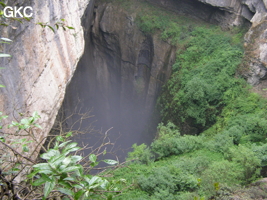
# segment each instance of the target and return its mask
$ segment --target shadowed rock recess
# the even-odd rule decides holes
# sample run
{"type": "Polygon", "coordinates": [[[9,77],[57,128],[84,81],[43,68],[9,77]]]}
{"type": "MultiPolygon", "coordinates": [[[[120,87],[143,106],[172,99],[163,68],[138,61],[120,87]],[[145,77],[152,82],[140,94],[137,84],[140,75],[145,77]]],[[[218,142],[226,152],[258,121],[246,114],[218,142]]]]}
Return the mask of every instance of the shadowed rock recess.
{"type": "MultiPolygon", "coordinates": [[[[110,133],[112,140],[117,140],[116,142],[123,149],[130,148],[133,143],[148,143],[153,140],[154,135],[143,134],[148,127],[149,121],[154,110],[155,104],[161,88],[170,75],[172,65],[175,60],[175,47],[159,39],[155,36],[146,35],[140,31],[134,21],[134,16],[129,15],[123,10],[111,4],[102,4],[96,2],[92,21],[88,20],[88,16],[86,13],[83,20],[83,26],[85,30],[85,51],[79,63],[72,81],[67,90],[63,106],[66,115],[71,114],[77,105],[77,99],[82,100],[80,105],[83,111],[89,110],[93,107],[94,120],[98,120],[96,124],[98,128],[103,127],[103,131],[113,127],[110,133]]],[[[89,136],[84,135],[80,137],[80,141],[90,141],[89,136]]],[[[68,121],[68,124],[72,124],[76,118],[68,121]]],[[[90,122],[86,121],[83,124],[84,128],[90,122]]]]}

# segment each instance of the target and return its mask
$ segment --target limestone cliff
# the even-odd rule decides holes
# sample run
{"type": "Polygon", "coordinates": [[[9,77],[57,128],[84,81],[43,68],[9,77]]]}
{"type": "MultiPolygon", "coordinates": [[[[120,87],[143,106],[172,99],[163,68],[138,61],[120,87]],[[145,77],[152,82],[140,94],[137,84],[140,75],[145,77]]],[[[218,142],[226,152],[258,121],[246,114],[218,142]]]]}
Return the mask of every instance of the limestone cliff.
{"type": "MultiPolygon", "coordinates": [[[[267,46],[266,42],[267,36],[267,24],[266,20],[263,20],[262,22],[254,26],[252,26],[248,32],[245,37],[246,61],[245,66],[246,64],[247,70],[246,68],[244,74],[247,79],[248,83],[255,86],[261,83],[265,88],[266,84],[265,78],[266,80],[267,76],[267,46]]],[[[256,87],[260,87],[262,86],[258,86],[256,87]]]]}
{"type": "Polygon", "coordinates": [[[6,88],[1,88],[0,93],[0,110],[9,115],[11,120],[14,113],[16,117],[18,112],[30,114],[34,111],[38,111],[41,116],[39,123],[43,128],[40,134],[36,135],[39,139],[47,135],[53,124],[57,113],[63,100],[66,86],[72,77],[84,49],[84,43],[83,30],[81,24],[81,18],[86,8],[89,1],[85,0],[78,1],[74,0],[64,1],[47,0],[45,1],[15,1],[9,6],[32,6],[34,15],[32,21],[22,23],[11,21],[7,22],[11,25],[7,27],[0,26],[0,36],[8,38],[14,41],[10,45],[6,44],[1,50],[12,55],[12,58],[1,58],[1,67],[6,68],[1,70],[0,83],[6,86],[6,88]],[[65,19],[66,24],[75,28],[75,30],[65,31],[61,28],[54,33],[48,28],[42,28],[37,22],[48,23],[52,26],[62,19],[65,19]]]}

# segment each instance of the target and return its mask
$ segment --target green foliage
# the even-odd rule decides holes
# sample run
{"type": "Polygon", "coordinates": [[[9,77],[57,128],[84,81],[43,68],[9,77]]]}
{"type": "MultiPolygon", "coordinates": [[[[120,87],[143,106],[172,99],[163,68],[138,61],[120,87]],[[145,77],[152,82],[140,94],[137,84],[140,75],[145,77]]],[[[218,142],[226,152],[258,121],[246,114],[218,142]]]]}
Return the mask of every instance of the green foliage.
{"type": "Polygon", "coordinates": [[[263,144],[259,145],[253,144],[252,147],[252,149],[256,156],[260,159],[261,163],[261,166],[267,166],[267,144],[263,144]]]}
{"type": "Polygon", "coordinates": [[[199,192],[199,193],[204,195],[207,196],[211,196],[215,194],[218,189],[222,186],[233,186],[236,184],[240,183],[240,178],[243,178],[242,168],[236,163],[234,162],[230,162],[227,160],[222,160],[220,161],[211,163],[211,164],[208,169],[203,172],[201,178],[201,186],[199,192]]]}
{"type": "MultiPolygon", "coordinates": [[[[6,169],[1,171],[0,183],[2,188],[8,188],[10,195],[14,195],[14,188],[13,180],[26,168],[33,168],[32,172],[28,175],[28,179],[31,179],[31,183],[37,192],[40,188],[43,188],[43,199],[49,198],[51,192],[58,192],[64,195],[64,199],[75,199],[79,200],[91,198],[98,199],[99,197],[107,199],[111,199],[118,193],[120,193],[118,185],[125,182],[125,179],[121,179],[108,181],[107,179],[100,176],[100,174],[96,175],[92,175],[88,174],[88,166],[85,171],[83,165],[79,163],[86,158],[76,154],[80,148],[76,143],[64,140],[71,136],[69,132],[65,137],[57,135],[54,147],[49,149],[40,156],[44,162],[41,162],[32,166],[19,161],[9,163],[10,167],[6,167],[6,169]]],[[[15,155],[34,163],[31,159],[27,157],[29,152],[28,144],[34,141],[24,138],[15,140],[9,145],[5,140],[5,136],[3,135],[0,142],[4,145],[9,148],[10,152],[14,152],[15,155]],[[18,152],[19,147],[22,147],[22,152],[18,152]]],[[[35,111],[31,117],[21,119],[20,122],[13,122],[7,127],[15,127],[18,131],[22,131],[32,133],[34,127],[41,128],[36,122],[40,117],[38,113],[35,111]]],[[[90,167],[91,169],[98,165],[97,156],[93,154],[88,155],[90,167]]],[[[101,160],[109,165],[115,165],[119,162],[109,159],[101,160]]],[[[0,113],[0,120],[7,118],[8,117],[0,113]]],[[[5,157],[1,157],[0,161],[2,165],[5,157]]],[[[7,151],[7,156],[12,157],[7,151]]],[[[34,137],[32,138],[36,141],[34,137]]]]}
{"type": "Polygon", "coordinates": [[[266,137],[266,132],[267,128],[266,124],[267,120],[264,110],[266,110],[266,100],[254,93],[248,93],[246,94],[241,94],[240,97],[230,101],[222,111],[222,117],[219,119],[217,124],[221,124],[225,131],[225,133],[233,137],[235,144],[251,142],[259,142],[263,141],[266,137]]]}
{"type": "Polygon", "coordinates": [[[158,128],[159,132],[159,137],[152,143],[150,149],[146,145],[134,146],[135,151],[128,155],[136,155],[136,159],[140,158],[143,150],[149,151],[150,155],[154,154],[158,156],[156,160],[150,160],[149,165],[143,165],[142,162],[132,162],[126,168],[120,169],[115,172],[114,177],[119,178],[123,176],[127,179],[132,180],[137,182],[137,187],[133,190],[129,191],[119,199],[147,199],[149,194],[149,199],[179,199],[183,200],[200,199],[208,199],[212,196],[218,195],[223,196],[227,196],[227,192],[222,188],[233,188],[247,184],[259,177],[260,166],[264,164],[266,160],[266,145],[240,145],[236,146],[233,141],[233,137],[225,132],[212,136],[208,135],[198,136],[189,136],[187,135],[181,136],[175,124],[169,123],[165,126],[161,123],[158,128]]]}
{"type": "Polygon", "coordinates": [[[197,137],[188,135],[184,135],[184,136],[175,137],[165,138],[159,138],[151,144],[151,151],[155,153],[158,157],[158,158],[171,156],[172,155],[178,155],[190,152],[195,150],[201,147],[201,137],[197,137]]]}
{"type": "MultiPolygon", "coordinates": [[[[28,176],[35,191],[43,189],[42,197],[45,199],[52,197],[50,194],[60,193],[66,199],[75,199],[79,200],[91,198],[96,199],[102,198],[111,199],[119,193],[121,193],[119,185],[120,186],[124,187],[125,179],[114,179],[109,181],[105,178],[101,177],[100,174],[96,175],[92,175],[88,174],[88,169],[92,169],[99,164],[96,154],[90,154],[88,157],[89,167],[84,168],[84,167],[80,162],[86,158],[76,154],[80,149],[77,144],[69,140],[65,141],[68,137],[72,136],[71,131],[64,136],[57,136],[54,147],[49,149],[40,156],[43,162],[37,164],[29,158],[32,154],[27,145],[33,141],[28,138],[11,139],[11,144],[5,142],[5,135],[1,135],[0,143],[11,150],[7,151],[6,155],[1,157],[0,161],[2,166],[0,180],[0,187],[8,191],[9,196],[16,196],[14,189],[15,185],[12,181],[24,171],[22,170],[34,168],[28,176]],[[20,157],[18,158],[8,164],[10,157],[20,157]],[[34,164],[34,165],[20,161],[22,158],[34,164]],[[21,148],[22,151],[18,150],[21,148]]],[[[18,132],[21,131],[29,134],[24,136],[32,137],[35,142],[37,141],[33,133],[34,127],[41,128],[37,123],[37,121],[40,117],[38,113],[34,112],[31,117],[25,117],[18,122],[12,121],[8,128],[14,127],[18,132]]],[[[110,159],[106,159],[101,161],[109,165],[115,165],[119,162],[110,159]]],[[[0,113],[0,120],[8,118],[1,111],[0,113]]]]}
{"type": "Polygon", "coordinates": [[[22,130],[32,128],[33,126],[38,128],[42,129],[42,128],[39,124],[35,123],[40,117],[40,115],[35,111],[32,115],[31,117],[21,119],[21,121],[20,122],[12,121],[12,122],[8,127],[8,128],[12,127],[16,127],[19,129],[17,130],[22,130]]]}
{"type": "Polygon", "coordinates": [[[136,20],[137,24],[144,33],[149,34],[155,34],[159,33],[160,38],[165,41],[169,41],[173,44],[176,45],[180,43],[184,43],[185,39],[186,41],[190,35],[187,33],[191,32],[192,27],[195,26],[195,22],[193,20],[185,19],[184,17],[176,15],[174,18],[173,14],[171,14],[163,10],[156,9],[152,7],[147,4],[142,4],[143,8],[141,12],[138,12],[138,15],[136,20]]]}
{"type": "Polygon", "coordinates": [[[151,173],[148,177],[140,176],[138,179],[138,183],[141,189],[145,191],[150,195],[154,195],[157,199],[163,199],[163,196],[169,196],[168,200],[169,198],[170,200],[170,195],[174,194],[179,191],[192,190],[196,188],[198,183],[196,178],[189,174],[186,174],[182,172],[179,168],[172,167],[166,168],[168,167],[160,167],[162,168],[158,168],[151,173]]]}
{"type": "MultiPolygon", "coordinates": [[[[39,116],[37,112],[34,112],[32,116],[28,118],[24,118],[19,122],[13,122],[12,121],[13,125],[0,125],[0,129],[13,127],[14,125],[15,129],[11,129],[16,133],[5,134],[3,130],[1,133],[0,138],[1,147],[4,148],[4,155],[1,156],[0,161],[1,167],[0,186],[2,191],[5,190],[7,194],[4,194],[0,197],[8,196],[14,200],[17,195],[13,192],[15,192],[15,188],[14,179],[27,171],[30,167],[30,163],[35,163],[31,159],[32,151],[31,153],[28,147],[28,144],[34,142],[28,138],[15,138],[20,134],[24,134],[25,137],[31,134],[34,127],[41,127],[35,123],[39,116]],[[10,134],[12,134],[13,137],[10,137],[10,134]]],[[[0,113],[0,122],[8,117],[1,112],[0,113]]],[[[3,151],[3,149],[0,150],[3,151]]]]}
{"type": "Polygon", "coordinates": [[[134,151],[129,153],[128,161],[134,159],[147,164],[154,161],[156,157],[158,159],[165,157],[173,155],[178,155],[190,152],[195,150],[201,148],[202,144],[202,137],[196,137],[188,135],[181,136],[177,128],[173,123],[169,122],[165,127],[162,122],[158,126],[158,138],[153,142],[149,148],[144,144],[137,146],[135,143],[133,146],[134,151]]]}
{"type": "MultiPolygon", "coordinates": [[[[1,113],[0,111],[0,124],[1,122],[2,120],[8,118],[8,116],[7,115],[3,115],[2,111],[1,113]]],[[[4,128],[0,125],[0,129],[4,128]]]]}
{"type": "Polygon", "coordinates": [[[215,29],[208,29],[199,27],[201,28],[196,28],[190,33],[191,39],[186,45],[186,49],[178,52],[175,66],[175,70],[167,84],[165,86],[164,91],[160,98],[159,103],[162,113],[164,121],[170,120],[176,124],[180,122],[190,121],[194,124],[201,127],[208,127],[216,122],[216,118],[220,112],[223,105],[230,99],[235,98],[242,93],[244,83],[243,81],[234,77],[235,71],[242,58],[242,50],[237,46],[232,46],[230,37],[215,29]]]}
{"type": "Polygon", "coordinates": [[[21,138],[23,139],[18,139],[14,140],[13,138],[13,142],[10,144],[15,145],[19,146],[17,147],[22,147],[22,151],[25,152],[29,152],[28,144],[33,142],[32,140],[28,140],[25,138],[21,138]]]}
{"type": "MultiPolygon", "coordinates": [[[[9,43],[13,41],[7,38],[0,38],[0,45],[1,43],[4,44],[11,44],[9,43]]],[[[0,58],[3,57],[11,57],[11,55],[3,53],[0,53],[0,58]]]]}
{"type": "Polygon", "coordinates": [[[260,173],[260,169],[261,161],[252,150],[252,149],[242,145],[240,145],[238,146],[230,147],[229,152],[226,157],[227,157],[228,160],[232,161],[232,163],[236,163],[240,165],[241,167],[240,173],[241,172],[242,173],[242,177],[238,177],[240,178],[238,180],[243,182],[245,184],[249,183],[254,180],[255,180],[255,178],[259,177],[260,173]]]}
{"type": "Polygon", "coordinates": [[[58,21],[53,25],[56,27],[52,27],[51,24],[50,26],[48,22],[44,23],[45,22],[38,22],[37,25],[39,25],[43,28],[46,28],[47,27],[55,33],[55,31],[59,29],[60,27],[65,31],[68,29],[74,29],[73,27],[69,26],[66,25],[65,19],[60,19],[60,21],[58,21]]]}
{"type": "MultiPolygon", "coordinates": [[[[113,186],[114,183],[106,181],[108,180],[99,176],[93,176],[88,174],[84,174],[84,170],[82,165],[78,164],[84,157],[77,155],[71,155],[70,153],[76,151],[80,149],[77,145],[77,143],[71,143],[71,141],[67,141],[62,143],[57,142],[54,148],[49,150],[40,157],[47,161],[44,163],[39,163],[33,166],[34,170],[28,177],[31,178],[38,176],[38,178],[31,184],[34,186],[39,186],[44,184],[44,199],[46,199],[49,195],[52,190],[56,190],[68,196],[70,196],[74,199],[84,199],[93,198],[97,197],[97,193],[103,193],[109,190],[117,191],[113,186]],[[99,192],[95,192],[96,189],[99,192]]],[[[91,154],[89,158],[93,167],[97,165],[97,155],[91,154]]],[[[118,162],[111,160],[105,160],[103,161],[109,164],[115,164],[118,162]]],[[[107,198],[111,199],[109,194],[107,198]]]]}
{"type": "Polygon", "coordinates": [[[128,153],[128,157],[127,160],[135,160],[142,163],[148,164],[153,161],[154,161],[154,156],[151,152],[149,148],[148,149],[147,145],[143,144],[139,145],[133,144],[132,148],[134,149],[133,151],[128,153]]]}
{"type": "MultiPolygon", "coordinates": [[[[244,30],[233,30],[229,33],[224,33],[218,27],[207,26],[203,23],[197,24],[186,18],[176,16],[146,4],[143,8],[138,10],[136,22],[142,31],[148,34],[156,34],[163,40],[174,44],[178,47],[177,59],[173,67],[173,74],[164,88],[159,103],[165,125],[161,122],[158,127],[158,136],[149,147],[145,144],[133,146],[134,151],[129,153],[127,166],[123,168],[118,168],[112,173],[113,177],[107,178],[105,174],[92,175],[84,173],[85,169],[81,164],[84,158],[73,152],[79,150],[77,144],[70,141],[65,141],[64,137],[58,136],[54,147],[41,155],[42,163],[34,164],[32,173],[28,177],[36,188],[43,187],[43,199],[49,198],[52,193],[58,192],[66,199],[96,199],[100,198],[111,199],[115,196],[119,199],[159,199],[200,200],[226,196],[231,192],[230,188],[250,183],[260,176],[260,168],[267,165],[267,147],[266,142],[267,120],[265,115],[266,103],[259,95],[249,92],[244,80],[238,78],[235,73],[243,55],[241,44],[244,30]],[[202,130],[208,129],[199,136],[185,135],[179,131],[178,125],[181,131],[184,124],[194,126],[202,130]],[[121,194],[120,190],[125,182],[125,178],[131,181],[135,187],[128,189],[126,193],[121,194]]],[[[39,126],[35,122],[40,116],[35,112],[31,117],[23,119],[10,125],[22,131],[39,126]]],[[[53,32],[61,27],[65,30],[74,28],[66,26],[63,19],[53,26],[46,23],[38,23],[42,28],[49,27],[53,32]]],[[[22,146],[24,153],[28,153],[27,145],[30,141],[23,139],[13,142],[13,144],[22,146]]],[[[98,166],[97,155],[92,154],[87,157],[91,168],[98,166]]],[[[16,174],[21,170],[15,165],[5,173],[9,175],[16,174]]],[[[126,7],[133,7],[130,1],[116,0],[126,7]]],[[[114,165],[118,163],[113,160],[103,160],[106,164],[114,165]]],[[[0,113],[0,121],[7,117],[0,113]]],[[[2,37],[0,42],[10,42],[2,37]]],[[[0,141],[5,142],[4,137],[0,136],[0,141]]],[[[142,89],[140,81],[137,89],[142,89]]],[[[0,57],[6,57],[3,53],[0,57]]]]}
{"type": "Polygon", "coordinates": [[[201,147],[201,143],[202,143],[201,137],[196,137],[188,135],[181,136],[179,132],[174,124],[169,122],[166,126],[163,126],[163,123],[159,124],[158,128],[159,132],[159,138],[152,143],[151,146],[151,151],[155,154],[157,155],[158,159],[163,157],[167,157],[173,155],[178,155],[189,152],[193,151],[201,147]]]}
{"type": "Polygon", "coordinates": [[[244,40],[244,36],[247,31],[248,31],[248,27],[233,27],[231,30],[232,35],[233,35],[232,39],[232,43],[235,44],[242,44],[244,40]]]}
{"type": "MultiPolygon", "coordinates": [[[[215,161],[219,161],[223,159],[223,157],[221,154],[212,152],[204,149],[198,151],[196,151],[189,154],[185,154],[185,155],[178,158],[173,164],[176,168],[180,168],[183,173],[188,174],[196,174],[194,175],[198,178],[200,178],[200,176],[205,170],[209,168],[211,163],[215,161]]],[[[199,185],[201,182],[201,180],[199,180],[199,185]]]]}
{"type": "Polygon", "coordinates": [[[159,124],[157,128],[158,130],[158,137],[162,140],[175,137],[179,137],[180,135],[180,133],[177,126],[171,122],[169,122],[165,125],[162,123],[159,124]]]}
{"type": "Polygon", "coordinates": [[[230,135],[221,133],[217,133],[213,138],[206,142],[206,144],[204,145],[208,146],[206,147],[212,151],[222,153],[227,152],[230,147],[234,145],[234,143],[233,139],[230,135]]]}

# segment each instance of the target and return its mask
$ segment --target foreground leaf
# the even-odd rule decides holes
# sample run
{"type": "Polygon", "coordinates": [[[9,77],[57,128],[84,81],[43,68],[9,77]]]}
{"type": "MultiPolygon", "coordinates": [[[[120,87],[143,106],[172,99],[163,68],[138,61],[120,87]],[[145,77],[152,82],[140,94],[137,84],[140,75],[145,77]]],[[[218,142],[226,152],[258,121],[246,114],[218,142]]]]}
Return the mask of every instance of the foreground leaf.
{"type": "Polygon", "coordinates": [[[7,38],[0,38],[0,40],[2,40],[7,42],[11,42],[13,41],[7,38]]]}
{"type": "Polygon", "coordinates": [[[96,162],[97,156],[95,154],[91,154],[89,157],[90,161],[94,163],[96,162]]]}
{"type": "Polygon", "coordinates": [[[51,149],[46,153],[42,154],[40,157],[44,159],[48,160],[52,157],[55,156],[60,155],[60,152],[57,150],[51,149]]]}
{"type": "Polygon", "coordinates": [[[117,161],[109,159],[104,160],[102,161],[110,165],[113,165],[119,163],[117,161]]]}
{"type": "Polygon", "coordinates": [[[71,196],[75,195],[74,194],[74,192],[69,189],[63,188],[58,188],[57,190],[64,194],[71,196]]]}
{"type": "Polygon", "coordinates": [[[85,192],[85,190],[81,190],[77,192],[76,192],[74,196],[74,198],[75,200],[79,200],[81,197],[85,192]]]}
{"type": "Polygon", "coordinates": [[[34,181],[32,185],[35,186],[39,186],[47,182],[43,177],[40,178],[34,181]]]}
{"type": "Polygon", "coordinates": [[[47,198],[50,193],[54,188],[56,184],[56,182],[54,178],[52,178],[51,182],[47,182],[45,183],[44,192],[44,197],[47,198]]]}
{"type": "Polygon", "coordinates": [[[0,57],[10,57],[12,56],[8,54],[4,54],[0,53],[0,57]]]}

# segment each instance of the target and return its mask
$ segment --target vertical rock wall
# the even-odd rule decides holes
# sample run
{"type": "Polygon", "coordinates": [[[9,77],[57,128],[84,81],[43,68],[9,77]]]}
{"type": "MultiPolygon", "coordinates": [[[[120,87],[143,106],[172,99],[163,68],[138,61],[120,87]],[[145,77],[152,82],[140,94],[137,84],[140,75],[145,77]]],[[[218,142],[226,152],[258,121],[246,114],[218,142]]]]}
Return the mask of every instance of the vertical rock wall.
{"type": "Polygon", "coordinates": [[[12,55],[12,58],[0,58],[0,67],[5,67],[0,72],[0,83],[6,86],[6,88],[0,88],[0,110],[9,115],[11,121],[13,113],[19,119],[17,112],[26,113],[26,116],[36,111],[42,116],[38,123],[44,128],[35,136],[39,139],[46,136],[50,130],[63,100],[66,86],[72,77],[84,49],[84,42],[83,29],[81,25],[81,18],[89,2],[88,0],[68,0],[60,1],[56,0],[36,1],[14,1],[7,5],[15,6],[33,6],[33,18],[30,22],[24,21],[22,24],[11,20],[7,23],[11,25],[7,27],[0,26],[0,37],[5,37],[14,41],[9,45],[7,44],[0,50],[12,55]],[[65,31],[61,28],[54,33],[48,27],[44,28],[36,24],[40,22],[47,23],[52,26],[62,19],[65,19],[65,24],[72,27],[76,30],[69,30],[65,31]]]}
{"type": "MultiPolygon", "coordinates": [[[[122,9],[109,3],[96,3],[94,14],[94,18],[90,32],[85,36],[86,44],[86,48],[84,54],[79,63],[72,81],[67,90],[66,97],[63,109],[75,109],[77,102],[77,98],[82,100],[82,106],[84,110],[93,108],[99,126],[106,130],[111,127],[115,128],[111,131],[115,138],[121,135],[117,142],[124,149],[129,148],[134,143],[151,142],[154,136],[144,134],[145,128],[147,128],[158,96],[162,85],[164,84],[170,75],[172,65],[175,60],[175,47],[163,41],[156,36],[146,35],[140,31],[135,22],[135,16],[128,13],[122,9]]],[[[90,24],[85,23],[85,30],[89,30],[90,24]]],[[[93,142],[88,139],[88,143],[93,142]]]]}
{"type": "Polygon", "coordinates": [[[251,19],[252,25],[248,32],[246,33],[244,46],[245,48],[245,57],[243,66],[243,74],[246,79],[248,83],[254,86],[254,91],[266,96],[264,90],[267,86],[267,43],[266,45],[267,37],[267,0],[245,0],[244,2],[247,6],[249,10],[253,13],[253,17],[251,19]]]}

